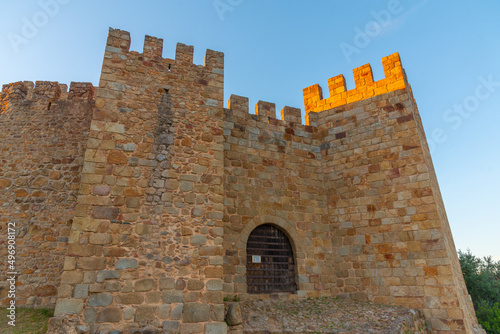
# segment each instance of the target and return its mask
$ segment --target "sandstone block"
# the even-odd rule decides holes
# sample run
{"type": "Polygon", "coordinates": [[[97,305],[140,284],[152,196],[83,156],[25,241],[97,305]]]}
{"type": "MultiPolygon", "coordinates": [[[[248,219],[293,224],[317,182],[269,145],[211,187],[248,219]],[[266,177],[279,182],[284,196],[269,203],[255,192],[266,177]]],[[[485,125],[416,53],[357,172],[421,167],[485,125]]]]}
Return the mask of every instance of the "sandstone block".
{"type": "Polygon", "coordinates": [[[59,287],[58,294],[58,298],[68,298],[72,297],[72,294],[73,288],[71,285],[67,284],[61,284],[59,287]]]}
{"type": "Polygon", "coordinates": [[[205,326],[205,334],[226,334],[227,332],[227,324],[223,322],[210,322],[212,323],[207,323],[205,326]]]}
{"type": "Polygon", "coordinates": [[[204,322],[209,321],[210,311],[210,305],[206,304],[198,303],[185,303],[183,307],[182,316],[182,321],[185,323],[193,323],[204,322]]]}
{"type": "Polygon", "coordinates": [[[163,324],[163,328],[168,334],[172,333],[179,333],[180,326],[180,322],[178,321],[164,321],[163,324]]]}
{"type": "Polygon", "coordinates": [[[77,260],[75,257],[67,257],[64,259],[64,263],[63,270],[68,271],[73,270],[76,268],[76,264],[77,260]]]}
{"type": "Polygon", "coordinates": [[[115,207],[99,206],[94,206],[92,210],[91,216],[96,219],[116,219],[118,216],[119,212],[119,208],[115,207]]]}
{"type": "Polygon", "coordinates": [[[119,272],[115,270],[100,270],[99,272],[98,270],[96,281],[101,283],[108,279],[116,279],[120,277],[120,272],[119,272]]]}
{"type": "Polygon", "coordinates": [[[121,309],[117,308],[107,308],[102,310],[97,313],[97,320],[96,318],[97,323],[105,323],[109,322],[113,323],[118,322],[122,320],[122,313],[121,309]]]}
{"type": "Polygon", "coordinates": [[[182,316],[183,304],[181,303],[176,305],[175,305],[171,311],[170,315],[170,319],[173,320],[180,320],[182,316]]]}
{"type": "Polygon", "coordinates": [[[212,279],[214,280],[209,280],[206,285],[207,290],[210,291],[222,291],[223,284],[222,280],[218,279],[212,279]]]}
{"type": "Polygon", "coordinates": [[[39,297],[44,297],[53,296],[57,295],[57,289],[52,285],[45,285],[38,287],[36,290],[36,295],[39,297]]]}
{"type": "Polygon", "coordinates": [[[150,321],[155,320],[156,316],[156,307],[154,306],[139,306],[136,308],[135,317],[135,321],[137,322],[146,321],[150,321]]]}
{"type": "Polygon", "coordinates": [[[165,188],[169,190],[174,190],[178,189],[179,185],[179,182],[177,180],[173,179],[169,179],[165,181],[165,188]]]}
{"type": "Polygon", "coordinates": [[[73,293],[74,298],[79,299],[85,299],[88,297],[89,289],[89,285],[87,284],[79,284],[75,286],[73,293]]]}
{"type": "Polygon", "coordinates": [[[94,255],[96,251],[96,246],[92,245],[68,244],[68,251],[67,255],[70,256],[89,257],[94,255]]]}
{"type": "Polygon", "coordinates": [[[105,282],[104,286],[104,290],[110,292],[120,291],[121,287],[121,286],[120,282],[114,281],[110,281],[112,282],[105,282]]]}
{"type": "Polygon", "coordinates": [[[136,259],[128,258],[119,258],[115,265],[115,269],[120,269],[137,268],[137,261],[136,259]]]}
{"type": "Polygon", "coordinates": [[[83,300],[69,299],[58,299],[54,313],[55,316],[63,314],[79,314],[82,312],[83,308],[83,300]]]}
{"type": "Polygon", "coordinates": [[[12,183],[12,181],[4,178],[0,178],[0,188],[5,188],[9,187],[12,183]]]}
{"type": "Polygon", "coordinates": [[[109,152],[106,159],[108,163],[115,164],[123,165],[127,164],[128,160],[127,156],[122,152],[115,150],[109,152]]]}
{"type": "Polygon", "coordinates": [[[170,314],[171,305],[169,304],[163,304],[158,307],[158,311],[157,313],[159,318],[162,319],[168,319],[170,314]]]}
{"type": "Polygon", "coordinates": [[[83,258],[79,258],[77,264],[77,268],[78,268],[86,270],[101,270],[105,268],[106,266],[106,258],[102,257],[81,257],[83,258]]]}
{"type": "Polygon", "coordinates": [[[144,300],[144,298],[143,294],[137,293],[121,293],[116,296],[116,302],[120,304],[130,305],[135,304],[142,304],[144,300]]]}
{"type": "Polygon", "coordinates": [[[177,303],[181,303],[183,302],[182,295],[182,291],[178,290],[166,290],[162,292],[162,302],[165,304],[177,303]]]}
{"type": "Polygon", "coordinates": [[[136,281],[134,285],[134,290],[137,292],[144,292],[152,290],[155,287],[156,283],[154,279],[143,279],[136,281]]]}
{"type": "Polygon", "coordinates": [[[207,266],[204,271],[206,277],[209,278],[219,278],[223,277],[223,267],[217,267],[207,266]]]}
{"type": "Polygon", "coordinates": [[[201,235],[197,234],[198,235],[193,235],[190,237],[190,241],[193,246],[197,246],[206,244],[206,237],[205,235],[201,235]]]}
{"type": "Polygon", "coordinates": [[[78,284],[83,282],[83,272],[66,271],[62,273],[61,279],[61,283],[72,284],[78,284]]]}
{"type": "Polygon", "coordinates": [[[91,295],[87,303],[88,305],[93,307],[96,306],[107,306],[111,304],[113,300],[113,296],[111,294],[107,293],[101,293],[97,294],[91,295]]]}
{"type": "Polygon", "coordinates": [[[98,195],[102,196],[106,196],[110,194],[111,188],[109,185],[97,185],[93,187],[92,193],[98,195]]]}
{"type": "Polygon", "coordinates": [[[157,291],[151,291],[146,293],[146,297],[145,302],[147,304],[156,304],[160,302],[161,298],[161,292],[157,291]]]}
{"type": "Polygon", "coordinates": [[[180,191],[187,192],[193,190],[193,183],[191,182],[185,181],[181,181],[180,187],[180,191]]]}
{"type": "Polygon", "coordinates": [[[151,234],[152,232],[152,228],[153,226],[149,224],[137,224],[136,227],[136,233],[140,235],[151,234]]]}
{"type": "Polygon", "coordinates": [[[171,290],[175,288],[175,278],[171,277],[164,277],[159,279],[159,286],[160,290],[171,290]]]}
{"type": "Polygon", "coordinates": [[[42,187],[48,184],[48,180],[44,177],[38,177],[33,181],[32,185],[33,187],[38,188],[42,187]]]}
{"type": "Polygon", "coordinates": [[[134,315],[134,308],[132,307],[127,307],[123,309],[123,314],[124,320],[129,320],[133,319],[134,315]]]}
{"type": "Polygon", "coordinates": [[[188,280],[187,286],[188,290],[194,290],[194,291],[203,289],[204,285],[203,281],[197,280],[188,280]]]}
{"type": "Polygon", "coordinates": [[[225,320],[225,308],[224,304],[216,304],[211,306],[210,318],[214,321],[219,322],[224,322],[225,320]]]}
{"type": "Polygon", "coordinates": [[[97,320],[96,319],[97,312],[95,308],[86,308],[83,313],[84,317],[84,322],[87,323],[93,323],[97,320]]]}

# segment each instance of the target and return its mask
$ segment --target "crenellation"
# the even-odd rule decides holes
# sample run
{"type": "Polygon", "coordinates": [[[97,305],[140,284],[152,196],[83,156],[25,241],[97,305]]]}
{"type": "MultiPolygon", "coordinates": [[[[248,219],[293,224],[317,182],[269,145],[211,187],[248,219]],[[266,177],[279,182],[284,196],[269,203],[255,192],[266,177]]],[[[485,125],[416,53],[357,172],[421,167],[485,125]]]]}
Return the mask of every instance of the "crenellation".
{"type": "MultiPolygon", "coordinates": [[[[346,83],[343,74],[339,75],[329,79],[328,80],[329,93],[331,97],[336,95],[339,94],[339,95],[345,92],[346,90],[346,83]]],[[[320,99],[322,99],[322,92],[320,95],[320,99]]]]}
{"type": "Polygon", "coordinates": [[[330,96],[324,100],[321,87],[317,84],[303,89],[303,95],[304,99],[306,124],[309,124],[309,114],[312,112],[318,112],[334,108],[343,105],[367,99],[373,96],[379,95],[406,88],[407,85],[398,52],[383,58],[382,62],[385,74],[385,78],[374,82],[370,63],[353,69],[353,73],[355,82],[355,88],[350,90],[346,90],[345,80],[342,74],[329,79],[328,82],[330,96]]]}
{"type": "Polygon", "coordinates": [[[58,85],[59,85],[61,93],[58,99],[59,100],[66,100],[68,97],[68,86],[67,84],[63,84],[59,83],[58,85]]]}
{"type": "Polygon", "coordinates": [[[162,57],[163,47],[163,39],[154,37],[147,35],[146,34],[144,43],[143,54],[146,59],[157,59],[162,57]]]}
{"type": "Polygon", "coordinates": [[[56,82],[44,81],[37,81],[35,85],[32,81],[25,81],[2,85],[4,86],[2,92],[6,100],[22,100],[34,102],[40,101],[44,103],[49,102],[69,100],[76,100],[80,99],[90,101],[94,99],[94,95],[95,89],[91,83],[79,82],[71,82],[70,88],[68,92],[68,85],[56,82]]]}
{"type": "Polygon", "coordinates": [[[232,94],[229,99],[228,102],[228,109],[234,112],[249,113],[249,101],[248,97],[244,97],[232,94]]]}
{"type": "Polygon", "coordinates": [[[95,91],[95,87],[91,83],[85,82],[71,82],[68,94],[68,99],[76,99],[89,100],[93,100],[95,91]]]}
{"type": "Polygon", "coordinates": [[[194,47],[190,45],[188,45],[181,43],[177,43],[176,47],[175,58],[176,63],[187,64],[193,64],[194,51],[194,47]]]}
{"type": "Polygon", "coordinates": [[[35,86],[34,82],[30,81],[23,81],[23,82],[27,89],[26,99],[28,100],[32,100],[33,98],[33,94],[34,86],[35,86]]]}
{"type": "MultiPolygon", "coordinates": [[[[436,334],[481,333],[462,276],[418,111],[397,53],[382,59],[385,78],[374,82],[370,64],[353,69],[356,87],[347,91],[343,74],[328,79],[329,97],[325,99],[318,84],[303,89],[306,125],[301,123],[301,109],[285,106],[278,120],[274,103],[257,101],[254,114],[249,113],[249,98],[231,94],[227,109],[223,108],[224,53],[206,50],[204,66],[193,64],[193,46],[177,44],[175,60],[162,58],[163,39],[145,36],[143,53],[130,51],[130,33],[110,28],[98,88],[87,82],[71,82],[70,86],[49,81],[21,82],[4,85],[0,97],[0,151],[7,157],[0,160],[0,224],[3,232],[9,219],[18,222],[22,232],[18,238],[19,288],[17,304],[30,307],[54,307],[58,321],[50,321],[50,333],[72,332],[85,326],[97,332],[166,331],[201,333],[226,332],[224,299],[258,300],[274,297],[289,299],[341,296],[421,309],[436,334]],[[281,238],[278,244],[287,245],[285,269],[272,272],[279,278],[274,291],[259,288],[259,263],[267,264],[265,256],[254,258],[252,252],[268,245],[250,246],[254,231],[270,229],[265,238],[281,238]],[[67,328],[56,327],[61,319],[67,320],[67,328]]],[[[0,268],[0,297],[6,292],[5,268],[0,268]]]]}
{"type": "Polygon", "coordinates": [[[6,100],[11,99],[9,100],[14,100],[25,99],[28,93],[28,89],[24,83],[20,81],[18,82],[11,83],[2,85],[2,94],[4,94],[4,99],[6,100]]]}
{"type": "Polygon", "coordinates": [[[265,116],[273,118],[276,118],[276,107],[275,103],[273,103],[262,101],[259,100],[255,106],[255,114],[258,115],[265,116]]]}
{"type": "Polygon", "coordinates": [[[298,123],[302,123],[301,116],[301,109],[287,106],[285,106],[281,111],[281,120],[288,122],[298,123]]]}
{"type": "Polygon", "coordinates": [[[223,76],[224,64],[224,53],[207,49],[205,56],[205,67],[211,69],[212,73],[218,74],[222,74],[223,76]]]}
{"type": "Polygon", "coordinates": [[[130,48],[131,40],[129,32],[117,29],[109,28],[109,30],[106,47],[106,52],[117,53],[121,53],[121,52],[125,53],[129,52],[130,48]]]}
{"type": "Polygon", "coordinates": [[[61,87],[58,82],[42,81],[36,81],[35,86],[33,92],[33,100],[46,100],[53,101],[59,99],[61,96],[61,91],[62,93],[61,87]]]}
{"type": "MultiPolygon", "coordinates": [[[[368,87],[374,84],[372,69],[370,64],[366,64],[364,65],[353,69],[353,75],[356,89],[360,89],[363,87],[368,87]]],[[[330,92],[333,89],[329,88],[330,92]]]]}

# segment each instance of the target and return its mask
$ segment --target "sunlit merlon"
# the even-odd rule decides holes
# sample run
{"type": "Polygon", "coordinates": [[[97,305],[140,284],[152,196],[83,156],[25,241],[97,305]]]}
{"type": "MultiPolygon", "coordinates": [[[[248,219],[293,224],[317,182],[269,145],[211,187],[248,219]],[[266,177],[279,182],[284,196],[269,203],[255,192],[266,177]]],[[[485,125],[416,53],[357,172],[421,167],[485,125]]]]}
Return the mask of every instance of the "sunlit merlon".
{"type": "Polygon", "coordinates": [[[330,97],[323,99],[322,89],[319,83],[303,89],[304,102],[305,108],[305,116],[306,124],[310,124],[308,114],[311,112],[319,112],[374,96],[405,88],[404,72],[400,60],[399,53],[395,53],[382,59],[385,78],[374,82],[372,71],[370,64],[364,65],[353,70],[355,85],[355,89],[347,90],[345,80],[342,74],[329,79],[328,82],[330,97]]]}

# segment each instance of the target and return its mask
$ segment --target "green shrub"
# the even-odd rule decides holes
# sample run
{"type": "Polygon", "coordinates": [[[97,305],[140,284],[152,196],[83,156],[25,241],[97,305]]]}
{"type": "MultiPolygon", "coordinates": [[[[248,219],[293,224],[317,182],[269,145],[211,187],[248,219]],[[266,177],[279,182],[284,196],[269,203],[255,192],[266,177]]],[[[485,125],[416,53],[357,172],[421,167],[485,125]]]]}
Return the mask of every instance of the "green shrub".
{"type": "Polygon", "coordinates": [[[478,321],[488,333],[493,334],[500,334],[500,303],[495,303],[491,304],[485,301],[481,301],[476,309],[476,314],[478,321]]]}
{"type": "Polygon", "coordinates": [[[459,259],[466,285],[473,302],[475,308],[478,321],[489,334],[500,334],[500,262],[493,261],[491,255],[482,259],[475,256],[468,251],[466,252],[459,251],[459,259]]]}

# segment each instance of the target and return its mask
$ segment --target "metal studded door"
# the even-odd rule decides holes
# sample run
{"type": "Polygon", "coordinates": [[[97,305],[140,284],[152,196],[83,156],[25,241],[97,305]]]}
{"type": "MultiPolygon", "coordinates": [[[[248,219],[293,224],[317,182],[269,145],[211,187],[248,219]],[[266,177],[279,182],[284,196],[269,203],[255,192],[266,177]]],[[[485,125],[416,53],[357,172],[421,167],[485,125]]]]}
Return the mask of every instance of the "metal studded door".
{"type": "Polygon", "coordinates": [[[289,239],[280,229],[268,224],[264,224],[259,226],[253,230],[248,239],[247,246],[247,279],[248,293],[259,294],[263,294],[281,292],[293,292],[297,291],[295,279],[295,269],[293,251],[289,239]]]}

